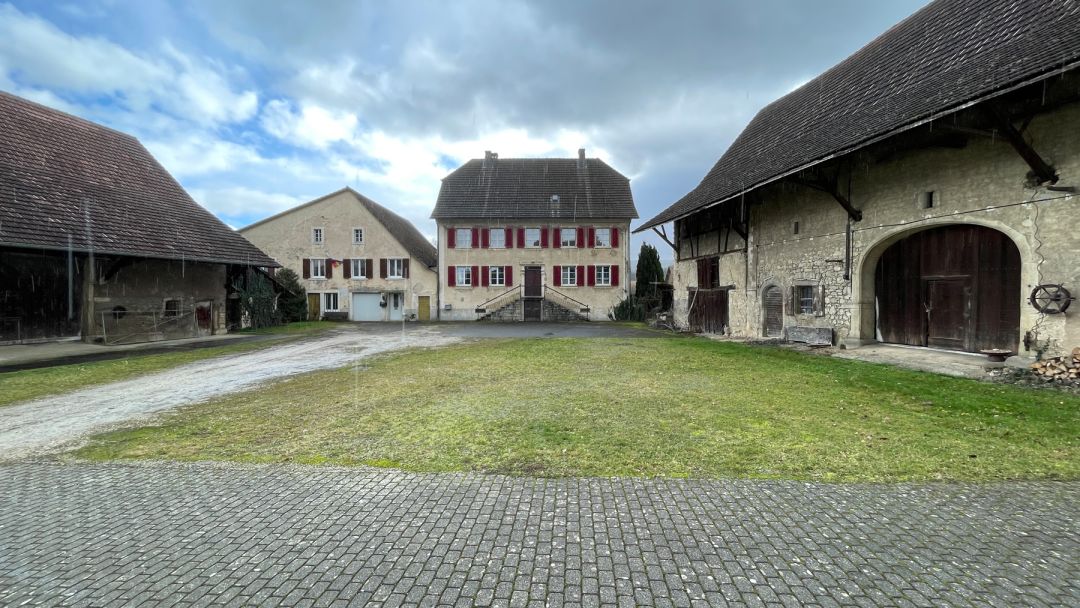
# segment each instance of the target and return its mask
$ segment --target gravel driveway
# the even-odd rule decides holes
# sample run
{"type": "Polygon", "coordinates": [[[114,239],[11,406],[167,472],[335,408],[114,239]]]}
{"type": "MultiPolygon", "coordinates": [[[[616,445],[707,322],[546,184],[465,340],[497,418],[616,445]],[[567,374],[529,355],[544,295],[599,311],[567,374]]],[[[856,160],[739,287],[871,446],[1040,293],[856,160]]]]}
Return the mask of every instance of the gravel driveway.
{"type": "Polygon", "coordinates": [[[441,346],[459,341],[459,337],[443,334],[434,326],[411,326],[403,333],[388,326],[374,326],[363,329],[352,327],[321,336],[250,352],[208,359],[157,373],[0,408],[0,461],[55,451],[62,446],[110,428],[147,418],[178,407],[245,390],[279,378],[321,369],[340,367],[367,357],[404,348],[441,346]]]}

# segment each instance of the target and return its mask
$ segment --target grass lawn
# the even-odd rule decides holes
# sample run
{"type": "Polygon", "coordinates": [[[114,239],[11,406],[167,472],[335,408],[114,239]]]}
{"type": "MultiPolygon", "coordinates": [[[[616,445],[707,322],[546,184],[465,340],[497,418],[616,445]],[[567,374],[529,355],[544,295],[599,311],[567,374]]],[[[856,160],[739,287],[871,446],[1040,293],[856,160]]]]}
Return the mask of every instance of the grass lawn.
{"type": "MultiPolygon", "coordinates": [[[[131,377],[155,372],[208,358],[260,349],[273,345],[281,344],[281,340],[268,340],[154,354],[141,354],[134,350],[125,358],[0,373],[0,407],[45,396],[72,391],[89,386],[123,380],[131,377]]],[[[249,333],[264,334],[281,334],[298,337],[318,333],[329,327],[331,323],[315,322],[305,322],[257,330],[249,333]]]]}
{"type": "Polygon", "coordinates": [[[103,434],[76,455],[92,459],[159,459],[364,464],[418,471],[477,471],[533,475],[742,477],[842,481],[1047,479],[1080,477],[1077,443],[1080,399],[1065,394],[984,383],[766,347],[678,337],[646,339],[557,339],[487,341],[388,356],[368,362],[369,367],[318,372],[180,411],[155,426],[103,434]]]}

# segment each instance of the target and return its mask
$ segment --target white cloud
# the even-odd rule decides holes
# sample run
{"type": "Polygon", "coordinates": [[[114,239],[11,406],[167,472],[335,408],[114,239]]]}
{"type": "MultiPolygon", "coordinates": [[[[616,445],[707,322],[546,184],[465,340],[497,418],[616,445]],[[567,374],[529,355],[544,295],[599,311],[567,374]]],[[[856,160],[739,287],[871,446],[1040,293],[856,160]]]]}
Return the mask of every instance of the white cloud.
{"type": "Polygon", "coordinates": [[[17,75],[15,80],[30,88],[40,87],[56,91],[109,96],[131,110],[141,112],[162,108],[171,114],[192,122],[209,125],[224,122],[244,121],[255,115],[258,103],[256,92],[249,90],[238,90],[229,82],[227,70],[220,64],[190,57],[165,42],[158,56],[142,56],[101,37],[73,36],[38,17],[24,13],[4,3],[0,8],[0,73],[17,75]]]}
{"type": "Polygon", "coordinates": [[[209,189],[196,188],[188,190],[193,198],[213,213],[223,218],[235,218],[243,220],[247,218],[265,218],[315,198],[314,196],[297,196],[279,193],[264,192],[244,186],[234,186],[225,188],[209,189]]]}
{"type": "Polygon", "coordinates": [[[346,112],[332,111],[310,103],[302,102],[298,112],[293,104],[286,100],[276,99],[266,103],[261,116],[261,124],[264,130],[290,145],[320,149],[324,149],[336,142],[346,142],[352,139],[358,124],[356,115],[346,112]]]}
{"type": "Polygon", "coordinates": [[[168,139],[145,140],[144,144],[161,164],[174,176],[181,178],[232,170],[243,164],[260,164],[265,162],[255,149],[203,133],[194,133],[168,139]]]}

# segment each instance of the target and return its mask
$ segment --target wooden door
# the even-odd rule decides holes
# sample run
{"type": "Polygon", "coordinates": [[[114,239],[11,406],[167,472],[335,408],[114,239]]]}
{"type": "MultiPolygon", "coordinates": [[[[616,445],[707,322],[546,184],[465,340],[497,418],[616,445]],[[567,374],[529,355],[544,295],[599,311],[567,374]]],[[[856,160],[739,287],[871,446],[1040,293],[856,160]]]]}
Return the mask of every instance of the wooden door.
{"type": "Polygon", "coordinates": [[[726,289],[704,289],[690,295],[694,303],[689,315],[689,324],[694,330],[706,333],[723,333],[728,323],[728,293],[726,289]]]}
{"type": "Polygon", "coordinates": [[[430,321],[430,296],[418,296],[418,321],[430,321]]]}
{"type": "Polygon", "coordinates": [[[781,337],[783,330],[783,299],[781,291],[778,286],[770,286],[764,291],[763,296],[764,334],[767,337],[781,337]]]}
{"type": "Polygon", "coordinates": [[[309,293],[307,297],[308,301],[308,314],[307,316],[308,320],[318,320],[320,317],[320,299],[321,295],[317,293],[309,293]]]}
{"type": "Polygon", "coordinates": [[[542,297],[542,277],[541,268],[537,266],[530,266],[525,268],[524,273],[524,298],[538,298],[542,297]]]}
{"type": "Polygon", "coordinates": [[[195,307],[196,329],[196,335],[200,337],[208,336],[212,334],[212,328],[213,322],[212,318],[213,312],[212,301],[201,301],[196,303],[195,307]]]}
{"type": "Polygon", "coordinates": [[[925,307],[927,322],[926,346],[961,350],[968,350],[969,324],[971,309],[971,298],[970,279],[964,278],[953,278],[927,279],[925,285],[926,302],[925,307]]]}

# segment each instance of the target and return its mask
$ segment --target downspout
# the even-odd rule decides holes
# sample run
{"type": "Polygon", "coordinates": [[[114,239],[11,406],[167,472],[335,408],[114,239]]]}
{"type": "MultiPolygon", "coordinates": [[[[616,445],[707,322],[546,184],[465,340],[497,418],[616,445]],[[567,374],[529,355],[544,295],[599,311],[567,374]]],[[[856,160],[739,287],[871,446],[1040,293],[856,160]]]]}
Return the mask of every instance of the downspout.
{"type": "Polygon", "coordinates": [[[444,256],[441,249],[441,227],[437,220],[436,241],[437,258],[436,269],[436,273],[437,277],[436,282],[436,320],[441,322],[441,313],[443,305],[441,299],[441,289],[443,282],[442,270],[443,268],[444,256]]]}

